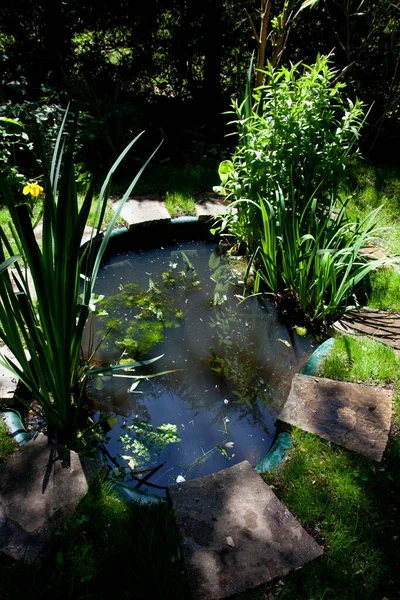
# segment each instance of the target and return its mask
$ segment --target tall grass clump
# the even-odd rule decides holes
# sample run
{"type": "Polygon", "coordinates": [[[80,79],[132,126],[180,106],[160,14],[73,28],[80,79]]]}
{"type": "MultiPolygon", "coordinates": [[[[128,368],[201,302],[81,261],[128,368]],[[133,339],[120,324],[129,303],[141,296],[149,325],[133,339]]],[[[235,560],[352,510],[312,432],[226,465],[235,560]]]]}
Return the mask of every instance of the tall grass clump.
{"type": "Polygon", "coordinates": [[[250,96],[250,89],[242,102],[233,102],[238,143],[231,161],[223,161],[219,168],[221,184],[215,189],[225,195],[230,204],[227,214],[219,218],[219,231],[236,241],[244,242],[251,264],[256,272],[255,292],[264,290],[278,298],[287,297],[295,300],[309,321],[327,325],[338,318],[356,302],[354,295],[363,278],[380,263],[369,256],[360,257],[359,250],[372,244],[377,230],[376,224],[378,208],[360,222],[350,222],[346,216],[346,201],[339,200],[339,190],[344,180],[347,159],[354,149],[364,117],[362,106],[358,100],[353,102],[343,96],[344,85],[326,57],[319,57],[313,66],[296,65],[275,70],[269,65],[266,72],[268,84],[255,89],[250,96]]]}
{"type": "MultiPolygon", "coordinates": [[[[9,228],[14,242],[12,247],[5,232],[0,226],[0,339],[11,351],[16,360],[4,357],[2,362],[27,388],[38,405],[47,425],[49,435],[66,444],[74,438],[82,420],[87,378],[98,370],[91,369],[91,356],[84,357],[82,350],[83,331],[91,311],[95,309],[94,285],[102,257],[119,213],[145,166],[137,174],[125,194],[105,233],[101,231],[112,175],[139,136],[130,143],[111,168],[102,186],[97,207],[96,229],[84,251],[81,250],[81,241],[92,203],[93,185],[89,186],[83,203],[79,202],[75,183],[74,148],[76,122],[69,134],[66,130],[67,111],[56,142],[52,160],[49,165],[39,139],[39,150],[44,173],[44,192],[42,222],[42,248],[36,240],[28,204],[22,198],[15,198],[4,178],[0,178],[0,190],[10,214],[9,228]],[[33,280],[30,288],[28,273],[33,280]],[[18,253],[13,251],[13,247],[18,247],[18,253]]],[[[109,372],[121,366],[115,365],[109,367],[109,372]]]]}

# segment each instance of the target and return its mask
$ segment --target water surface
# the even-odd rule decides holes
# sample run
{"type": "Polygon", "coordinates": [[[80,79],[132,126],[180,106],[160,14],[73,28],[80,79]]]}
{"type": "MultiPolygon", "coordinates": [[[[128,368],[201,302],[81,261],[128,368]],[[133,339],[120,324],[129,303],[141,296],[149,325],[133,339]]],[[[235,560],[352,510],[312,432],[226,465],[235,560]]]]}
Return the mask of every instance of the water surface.
{"type": "MultiPolygon", "coordinates": [[[[169,375],[142,381],[134,392],[128,391],[132,381],[119,378],[102,380],[103,391],[92,390],[103,410],[118,415],[118,421],[110,432],[107,448],[111,455],[133,455],[133,451],[127,453],[120,441],[120,436],[129,433],[132,444],[137,437],[124,427],[133,423],[150,422],[153,429],[164,424],[176,425],[175,442],[168,444],[161,453],[150,447],[148,456],[134,455],[130,466],[140,469],[166,463],[150,480],[161,487],[175,481],[180,476],[188,479],[212,473],[246,459],[254,466],[268,451],[275,435],[274,421],[287,396],[294,373],[298,372],[316,346],[307,336],[299,336],[294,328],[281,322],[274,306],[267,300],[254,297],[240,303],[236,295],[243,291],[234,285],[227,259],[218,255],[218,246],[201,242],[189,242],[180,245],[148,251],[127,253],[115,256],[104,265],[99,275],[96,292],[109,298],[116,296],[128,284],[137,284],[131,298],[143,291],[142,298],[158,298],[162,307],[152,320],[143,319],[144,311],[136,306],[119,306],[115,297],[107,309],[109,316],[99,320],[98,330],[103,334],[110,319],[118,318],[118,335],[109,334],[99,353],[99,360],[113,362],[124,352],[124,343],[137,343],[131,333],[142,327],[147,340],[138,348],[145,352],[141,359],[165,355],[154,364],[137,370],[141,374],[180,369],[169,375]],[[152,338],[164,338],[151,346],[152,338]]],[[[153,439],[151,434],[138,441],[153,439]]],[[[119,459],[120,464],[126,466],[126,460],[119,459]]]]}

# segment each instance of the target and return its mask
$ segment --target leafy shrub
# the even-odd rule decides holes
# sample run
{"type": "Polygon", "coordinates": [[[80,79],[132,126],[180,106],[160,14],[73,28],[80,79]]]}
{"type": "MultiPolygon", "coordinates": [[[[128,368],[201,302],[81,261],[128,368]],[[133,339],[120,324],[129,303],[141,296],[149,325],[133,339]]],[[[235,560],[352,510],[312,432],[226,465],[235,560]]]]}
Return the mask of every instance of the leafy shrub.
{"type": "MultiPolygon", "coordinates": [[[[300,212],[317,189],[320,204],[329,205],[331,196],[336,193],[345,175],[346,159],[358,138],[363,116],[361,102],[342,99],[342,90],[346,85],[336,80],[337,72],[329,66],[328,57],[319,57],[313,66],[303,66],[300,62],[289,69],[283,67],[276,71],[269,65],[266,73],[268,84],[255,89],[252,96],[253,105],[246,97],[241,103],[233,102],[233,114],[237,117],[233,122],[237,129],[238,143],[232,160],[221,163],[219,171],[222,183],[216,190],[226,195],[231,202],[240,199],[249,199],[258,203],[260,197],[274,203],[276,190],[281,189],[284,196],[288,197],[293,188],[296,200],[296,210],[300,212]]],[[[258,211],[250,204],[237,205],[237,215],[231,217],[230,224],[235,235],[241,239],[251,240],[255,217],[258,221],[258,211]]]]}

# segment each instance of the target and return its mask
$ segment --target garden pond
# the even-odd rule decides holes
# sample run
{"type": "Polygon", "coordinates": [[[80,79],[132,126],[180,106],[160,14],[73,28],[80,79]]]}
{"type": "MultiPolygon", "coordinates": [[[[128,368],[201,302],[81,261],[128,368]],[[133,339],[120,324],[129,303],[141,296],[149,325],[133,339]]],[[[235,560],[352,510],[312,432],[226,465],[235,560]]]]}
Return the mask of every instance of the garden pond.
{"type": "Polygon", "coordinates": [[[272,303],[264,297],[251,297],[242,302],[244,259],[222,255],[219,245],[196,241],[150,250],[130,252],[115,255],[104,264],[99,274],[95,292],[106,297],[96,306],[108,314],[96,317],[95,344],[102,340],[96,355],[99,364],[112,363],[120,359],[145,360],[163,355],[157,361],[136,369],[134,374],[151,375],[166,371],[170,373],[137,381],[119,377],[96,377],[90,384],[90,395],[98,409],[97,417],[106,414],[112,427],[107,435],[106,450],[110,457],[114,457],[113,466],[119,465],[129,483],[129,472],[143,473],[162,464],[149,480],[154,485],[162,487],[174,482],[210,474],[246,459],[254,466],[268,452],[275,435],[274,420],[287,397],[293,375],[300,370],[317,345],[296,322],[285,322],[272,303]]]}

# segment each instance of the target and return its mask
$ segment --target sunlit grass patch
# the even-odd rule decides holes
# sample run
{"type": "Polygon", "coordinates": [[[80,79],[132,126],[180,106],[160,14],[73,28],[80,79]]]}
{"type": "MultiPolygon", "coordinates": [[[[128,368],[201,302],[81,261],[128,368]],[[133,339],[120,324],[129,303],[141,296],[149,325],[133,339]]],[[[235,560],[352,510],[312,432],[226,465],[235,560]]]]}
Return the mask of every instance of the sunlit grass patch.
{"type": "Polygon", "coordinates": [[[370,274],[370,283],[371,291],[368,295],[368,306],[378,309],[400,310],[400,270],[383,268],[375,271],[370,274]]]}
{"type": "Polygon", "coordinates": [[[165,201],[165,205],[170,214],[172,218],[187,215],[196,215],[196,207],[194,198],[189,194],[189,195],[179,192],[172,192],[166,194],[165,201]]]}
{"type": "Polygon", "coordinates": [[[341,336],[336,339],[332,352],[323,360],[321,371],[325,376],[332,379],[345,380],[365,383],[370,384],[376,383],[385,384],[397,383],[400,378],[400,360],[391,347],[375,341],[367,337],[354,338],[347,336],[341,336]]]}

